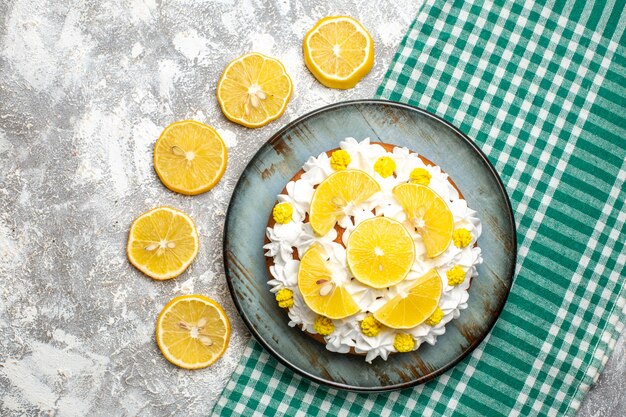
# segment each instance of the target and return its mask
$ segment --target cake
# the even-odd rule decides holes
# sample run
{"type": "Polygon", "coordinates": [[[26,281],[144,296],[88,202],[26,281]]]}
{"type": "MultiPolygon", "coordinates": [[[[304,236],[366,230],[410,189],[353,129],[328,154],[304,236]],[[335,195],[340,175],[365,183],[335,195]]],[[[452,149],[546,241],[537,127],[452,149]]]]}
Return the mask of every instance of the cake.
{"type": "Polygon", "coordinates": [[[482,263],[481,251],[477,244],[481,231],[481,224],[476,212],[469,208],[460,190],[442,169],[426,158],[403,147],[346,137],[337,148],[310,158],[279,194],[270,214],[266,232],[265,254],[270,275],[269,286],[279,306],[287,311],[290,326],[298,326],[332,352],[363,355],[368,363],[380,356],[384,361],[392,354],[416,350],[425,342],[434,346],[438,337],[445,333],[445,326],[466,308],[471,280],[477,276],[477,265],[482,263]]]}

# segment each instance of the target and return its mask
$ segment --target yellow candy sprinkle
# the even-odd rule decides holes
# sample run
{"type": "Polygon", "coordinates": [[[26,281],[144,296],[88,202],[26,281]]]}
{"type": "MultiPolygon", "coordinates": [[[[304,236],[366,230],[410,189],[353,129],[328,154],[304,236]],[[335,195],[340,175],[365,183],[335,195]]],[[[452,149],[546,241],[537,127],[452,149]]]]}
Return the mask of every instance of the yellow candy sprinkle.
{"type": "Polygon", "coordinates": [[[463,248],[469,245],[472,239],[472,235],[468,230],[464,228],[460,228],[453,231],[452,238],[455,246],[460,247],[458,248],[463,248]]]}
{"type": "Polygon", "coordinates": [[[392,175],[396,168],[396,164],[394,160],[390,157],[386,156],[382,156],[376,161],[374,165],[374,169],[381,177],[386,178],[392,175]]]}
{"type": "Polygon", "coordinates": [[[378,335],[382,327],[382,325],[379,321],[375,319],[373,315],[369,315],[362,321],[360,326],[363,334],[372,337],[378,335]]]}
{"type": "Polygon", "coordinates": [[[273,219],[278,223],[285,224],[289,223],[292,219],[293,211],[293,207],[288,202],[283,202],[276,205],[273,209],[273,219]]]}
{"type": "Polygon", "coordinates": [[[458,285],[464,282],[465,278],[465,271],[461,267],[457,265],[452,268],[446,272],[446,274],[448,281],[448,285],[453,286],[458,285]]]}
{"type": "Polygon", "coordinates": [[[415,346],[415,341],[410,334],[403,333],[399,333],[395,335],[394,341],[394,345],[395,349],[399,352],[409,352],[413,350],[415,346]]]}
{"type": "Polygon", "coordinates": [[[423,185],[428,186],[432,177],[428,170],[424,168],[416,168],[411,171],[410,176],[410,182],[423,185]]]}
{"type": "Polygon", "coordinates": [[[278,304],[280,308],[289,308],[293,306],[294,305],[293,292],[293,291],[287,288],[283,288],[276,293],[275,297],[278,304]]]}
{"type": "Polygon", "coordinates": [[[330,160],[330,164],[333,169],[337,171],[345,170],[350,163],[351,159],[350,155],[347,151],[343,150],[337,150],[332,153],[330,160]]]}
{"type": "Polygon", "coordinates": [[[443,319],[444,315],[443,311],[438,307],[437,307],[435,311],[424,323],[430,326],[434,326],[438,324],[443,319]]]}
{"type": "Polygon", "coordinates": [[[331,319],[323,316],[318,316],[314,323],[314,329],[319,335],[326,336],[332,334],[334,331],[334,325],[331,319]]]}

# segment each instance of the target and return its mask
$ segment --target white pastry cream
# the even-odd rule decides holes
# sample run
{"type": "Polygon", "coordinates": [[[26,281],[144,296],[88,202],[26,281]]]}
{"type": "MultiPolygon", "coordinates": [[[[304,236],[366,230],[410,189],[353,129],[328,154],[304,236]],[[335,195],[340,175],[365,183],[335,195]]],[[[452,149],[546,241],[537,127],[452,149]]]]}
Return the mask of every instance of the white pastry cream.
{"type": "Polygon", "coordinates": [[[389,354],[397,351],[394,347],[394,336],[401,331],[384,327],[376,336],[365,336],[360,329],[361,321],[397,295],[405,292],[414,284],[415,280],[433,268],[437,269],[443,281],[443,291],[439,304],[444,316],[438,324],[431,326],[424,323],[401,332],[410,334],[414,338],[416,350],[424,342],[434,345],[438,336],[445,334],[445,325],[460,314],[467,306],[470,277],[477,276],[476,266],[482,262],[481,249],[474,245],[481,233],[481,224],[474,211],[470,209],[438,166],[428,166],[414,153],[405,148],[395,147],[392,152],[387,152],[382,146],[370,143],[369,138],[359,142],[352,138],[347,138],[340,143],[340,148],[348,152],[352,158],[347,168],[364,170],[381,185],[381,191],[362,204],[354,206],[337,224],[345,230],[342,237],[343,245],[335,242],[338,232],[334,229],[324,236],[316,236],[308,222],[304,222],[314,191],[314,187],[334,172],[326,152],[311,158],[304,164],[302,178],[287,184],[286,193],[278,196],[278,202],[288,202],[293,208],[292,221],[285,224],[277,223],[266,231],[269,243],[264,246],[266,256],[274,258],[270,271],[272,278],[269,282],[272,293],[288,287],[293,293],[294,304],[289,310],[290,326],[298,326],[311,333],[315,333],[313,324],[317,316],[304,302],[298,288],[297,277],[299,261],[292,258],[295,250],[300,259],[308,248],[316,242],[322,246],[328,257],[328,268],[332,271],[333,281],[343,284],[361,309],[360,313],[341,320],[333,320],[335,331],[324,338],[328,351],[346,353],[353,349],[358,353],[366,354],[365,360],[369,362],[379,356],[386,361],[389,354]],[[416,254],[415,261],[407,277],[396,286],[382,289],[371,288],[354,279],[347,265],[345,248],[349,235],[362,221],[375,216],[386,216],[402,222],[406,221],[406,215],[391,193],[396,185],[409,181],[410,173],[416,168],[425,168],[431,175],[429,186],[446,202],[453,216],[455,229],[464,228],[471,232],[472,242],[461,249],[451,243],[444,253],[434,258],[428,258],[421,236],[413,231],[409,231],[414,239],[416,254]],[[374,165],[380,156],[390,156],[396,164],[395,175],[384,178],[374,171],[374,165]],[[466,270],[466,278],[461,284],[454,286],[448,285],[445,272],[457,265],[466,270]]]}

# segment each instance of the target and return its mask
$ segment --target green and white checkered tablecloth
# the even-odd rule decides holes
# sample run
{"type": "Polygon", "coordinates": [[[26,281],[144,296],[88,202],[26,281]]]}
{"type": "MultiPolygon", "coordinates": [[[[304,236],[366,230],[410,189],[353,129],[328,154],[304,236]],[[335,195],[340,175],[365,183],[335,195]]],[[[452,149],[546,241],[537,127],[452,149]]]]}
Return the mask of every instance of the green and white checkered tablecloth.
{"type": "Polygon", "coordinates": [[[532,1],[428,0],[401,44],[377,96],[408,103],[441,115],[476,140],[501,175],[513,204],[517,225],[519,249],[516,280],[503,313],[490,335],[473,353],[452,370],[425,385],[398,392],[365,395],[334,390],[313,383],[287,370],[252,340],[214,409],[213,415],[364,415],[381,416],[398,415],[485,416],[574,415],[589,387],[598,376],[625,322],[624,266],[626,259],[624,244],[626,157],[626,9],[624,1],[582,0],[550,2],[532,1]]]}

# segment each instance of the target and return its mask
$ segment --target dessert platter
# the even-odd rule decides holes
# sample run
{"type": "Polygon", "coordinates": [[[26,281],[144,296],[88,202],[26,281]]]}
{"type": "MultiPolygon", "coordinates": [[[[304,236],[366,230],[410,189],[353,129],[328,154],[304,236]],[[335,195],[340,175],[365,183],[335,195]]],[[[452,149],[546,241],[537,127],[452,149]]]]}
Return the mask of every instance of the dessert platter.
{"type": "Polygon", "coordinates": [[[448,123],[421,109],[382,100],[360,100],[330,105],[301,117],[274,134],[252,159],[240,177],[229,206],[224,233],[224,260],[227,281],[235,304],[252,335],[278,361],[308,379],[337,388],[368,392],[401,389],[427,381],[453,367],[479,345],[494,325],[504,305],[512,283],[516,257],[516,236],[511,206],[500,178],[484,155],[467,136],[448,123]]]}

